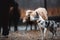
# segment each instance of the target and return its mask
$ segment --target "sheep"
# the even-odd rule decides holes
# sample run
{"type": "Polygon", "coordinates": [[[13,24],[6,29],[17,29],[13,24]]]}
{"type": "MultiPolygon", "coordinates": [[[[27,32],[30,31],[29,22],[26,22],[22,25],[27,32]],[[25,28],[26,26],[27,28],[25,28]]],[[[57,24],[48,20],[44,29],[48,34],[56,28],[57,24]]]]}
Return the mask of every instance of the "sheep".
{"type": "Polygon", "coordinates": [[[40,16],[45,20],[48,20],[47,11],[45,8],[38,8],[34,10],[26,10],[26,15],[23,19],[23,23],[27,21],[26,18],[27,20],[29,16],[30,17],[30,21],[29,19],[30,23],[31,21],[35,21],[36,22],[35,20],[41,19],[39,18],[40,17],[36,18],[37,16],[36,17],[37,13],[39,17],[40,16]]]}
{"type": "Polygon", "coordinates": [[[23,19],[23,23],[26,23],[26,31],[29,24],[31,27],[30,27],[32,31],[32,25],[36,26],[35,27],[35,30],[37,30],[36,25],[37,27],[37,23],[36,20],[32,21],[31,22],[31,17],[30,17],[33,11],[34,10],[26,10],[26,15],[23,19]]]}
{"type": "Polygon", "coordinates": [[[36,9],[35,9],[33,13],[34,15],[36,12],[41,16],[42,16],[43,19],[46,20],[48,19],[47,10],[44,8],[40,7],[36,9]]]}
{"type": "Polygon", "coordinates": [[[23,19],[23,23],[25,23],[26,22],[26,18],[27,20],[29,16],[33,11],[34,10],[26,10],[26,12],[24,13],[26,13],[24,18],[23,19]]]}
{"type": "Polygon", "coordinates": [[[29,14],[30,16],[30,21],[36,20],[33,18],[37,15],[35,14],[38,13],[38,15],[43,16],[41,17],[45,20],[48,20],[47,11],[45,8],[40,8],[42,7],[38,8],[34,10],[26,10],[26,15],[23,19],[25,20],[22,21],[25,22],[26,21],[25,18],[26,20],[29,14]]]}

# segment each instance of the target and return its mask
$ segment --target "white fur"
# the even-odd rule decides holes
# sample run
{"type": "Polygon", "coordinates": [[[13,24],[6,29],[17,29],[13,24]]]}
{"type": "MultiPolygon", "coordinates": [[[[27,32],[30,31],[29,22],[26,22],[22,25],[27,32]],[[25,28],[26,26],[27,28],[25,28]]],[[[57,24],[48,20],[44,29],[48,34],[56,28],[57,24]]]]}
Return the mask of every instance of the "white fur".
{"type": "Polygon", "coordinates": [[[24,18],[23,19],[23,23],[25,23],[29,13],[30,14],[34,11],[32,10],[26,10],[26,13],[24,18]]]}
{"type": "Polygon", "coordinates": [[[33,13],[39,12],[37,13],[41,16],[43,16],[41,17],[45,20],[48,19],[47,12],[48,11],[44,8],[37,8],[33,13]]]}
{"type": "Polygon", "coordinates": [[[33,12],[33,10],[32,10],[26,10],[26,16],[29,16],[27,15],[33,12]]]}
{"type": "MultiPolygon", "coordinates": [[[[30,14],[30,20],[33,21],[37,19],[33,18],[36,16],[36,11],[39,15],[40,16],[45,20],[49,19],[48,18],[47,14],[47,10],[44,8],[39,8],[35,9],[35,11],[33,10],[26,10],[26,15],[24,15],[28,17],[28,14],[30,14]]],[[[27,20],[23,18],[23,21],[27,20]]],[[[39,19],[40,21],[40,18],[39,19]]]]}
{"type": "Polygon", "coordinates": [[[23,19],[23,23],[27,22],[26,21],[25,16],[23,19]]]}

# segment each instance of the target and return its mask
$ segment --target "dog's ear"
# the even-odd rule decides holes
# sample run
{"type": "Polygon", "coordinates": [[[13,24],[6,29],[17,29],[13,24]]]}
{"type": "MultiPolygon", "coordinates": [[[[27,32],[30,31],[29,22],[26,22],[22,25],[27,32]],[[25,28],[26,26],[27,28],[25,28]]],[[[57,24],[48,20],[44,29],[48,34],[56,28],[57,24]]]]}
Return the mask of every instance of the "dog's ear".
{"type": "Polygon", "coordinates": [[[36,15],[38,15],[38,12],[36,12],[36,15]]]}
{"type": "Polygon", "coordinates": [[[38,21],[38,23],[42,22],[40,21],[42,20],[38,21]]]}
{"type": "Polygon", "coordinates": [[[37,12],[36,12],[37,14],[39,13],[37,12]]]}
{"type": "Polygon", "coordinates": [[[36,13],[36,17],[39,18],[39,15],[37,11],[36,13]]]}

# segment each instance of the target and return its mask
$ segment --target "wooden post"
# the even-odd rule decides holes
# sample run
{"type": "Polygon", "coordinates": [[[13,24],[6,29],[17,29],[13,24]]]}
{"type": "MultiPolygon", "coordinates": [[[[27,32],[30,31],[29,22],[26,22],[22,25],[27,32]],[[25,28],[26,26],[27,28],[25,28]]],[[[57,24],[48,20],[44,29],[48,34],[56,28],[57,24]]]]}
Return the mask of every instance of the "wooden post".
{"type": "Polygon", "coordinates": [[[47,0],[44,0],[44,6],[47,10],[47,0]]]}

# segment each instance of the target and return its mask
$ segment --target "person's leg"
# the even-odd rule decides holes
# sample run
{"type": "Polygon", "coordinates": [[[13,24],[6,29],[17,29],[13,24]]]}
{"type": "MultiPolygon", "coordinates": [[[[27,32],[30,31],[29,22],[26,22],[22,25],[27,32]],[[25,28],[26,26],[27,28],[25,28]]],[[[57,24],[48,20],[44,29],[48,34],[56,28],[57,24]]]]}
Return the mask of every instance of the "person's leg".
{"type": "Polygon", "coordinates": [[[8,23],[9,23],[9,19],[8,12],[4,12],[8,14],[3,15],[2,20],[2,29],[3,27],[2,35],[4,36],[8,36],[9,32],[8,23]]]}
{"type": "Polygon", "coordinates": [[[0,34],[1,32],[1,25],[0,27],[0,34]]]}
{"type": "Polygon", "coordinates": [[[9,31],[11,27],[12,18],[10,16],[9,23],[9,31]]]}
{"type": "Polygon", "coordinates": [[[8,21],[4,22],[2,26],[3,30],[2,35],[4,35],[5,36],[9,34],[8,22],[6,22],[8,21]]]}
{"type": "Polygon", "coordinates": [[[14,31],[17,31],[17,23],[18,22],[14,23],[14,31]]]}
{"type": "Polygon", "coordinates": [[[17,31],[18,21],[16,18],[13,23],[14,23],[14,31],[17,31]]]}
{"type": "Polygon", "coordinates": [[[1,35],[1,25],[0,27],[0,37],[1,35]]]}
{"type": "Polygon", "coordinates": [[[0,18],[0,35],[1,37],[2,29],[2,23],[0,18]]]}
{"type": "Polygon", "coordinates": [[[2,25],[1,18],[0,20],[0,32],[1,34],[1,29],[2,25]]]}
{"type": "Polygon", "coordinates": [[[1,35],[1,26],[0,28],[0,37],[1,35]]]}

